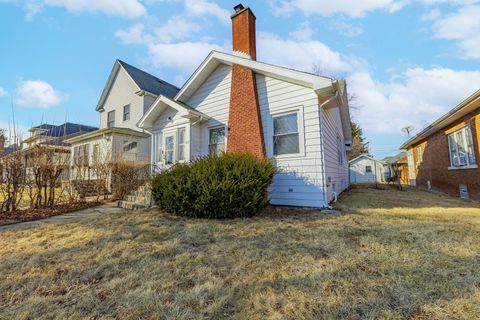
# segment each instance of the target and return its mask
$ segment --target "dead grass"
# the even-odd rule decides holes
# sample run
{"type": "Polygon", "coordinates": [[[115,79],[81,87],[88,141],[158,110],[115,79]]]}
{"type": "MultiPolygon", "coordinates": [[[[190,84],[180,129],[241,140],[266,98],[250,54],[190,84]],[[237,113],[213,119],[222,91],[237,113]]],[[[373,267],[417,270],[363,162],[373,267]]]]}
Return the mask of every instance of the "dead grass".
{"type": "Polygon", "coordinates": [[[354,189],[335,206],[344,212],[340,215],[328,215],[317,212],[299,211],[277,213],[273,211],[256,218],[219,221],[177,219],[154,211],[137,213],[129,212],[81,220],[67,225],[46,225],[35,228],[0,233],[0,318],[39,319],[43,318],[144,319],[371,319],[478,319],[480,314],[480,207],[471,203],[414,190],[401,192],[392,190],[354,189]]]}

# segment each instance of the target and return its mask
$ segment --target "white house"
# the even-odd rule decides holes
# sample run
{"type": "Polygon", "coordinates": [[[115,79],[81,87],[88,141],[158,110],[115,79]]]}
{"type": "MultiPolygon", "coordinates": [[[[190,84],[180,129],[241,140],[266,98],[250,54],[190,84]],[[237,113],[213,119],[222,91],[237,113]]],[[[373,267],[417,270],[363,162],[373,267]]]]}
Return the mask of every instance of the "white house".
{"type": "MultiPolygon", "coordinates": [[[[87,167],[96,161],[109,161],[113,159],[122,159],[132,161],[150,163],[150,135],[137,126],[138,122],[160,94],[164,97],[173,97],[178,92],[178,88],[156,77],[117,59],[113,67],[96,108],[100,117],[100,126],[98,130],[66,140],[71,146],[71,164],[73,168],[79,165],[87,167]]],[[[91,172],[79,178],[77,170],[71,170],[71,179],[96,179],[91,172]]]]}
{"type": "Polygon", "coordinates": [[[385,177],[384,172],[385,162],[375,159],[371,157],[366,154],[363,154],[349,161],[350,181],[352,183],[366,183],[385,182],[385,177]]]}
{"type": "Polygon", "coordinates": [[[250,9],[238,4],[232,17],[233,35],[233,54],[212,51],[174,97],[159,94],[152,105],[139,121],[138,126],[152,135],[151,162],[165,169],[177,162],[189,161],[197,157],[224,152],[250,152],[258,156],[272,159],[279,170],[270,189],[271,204],[316,207],[327,207],[330,201],[348,187],[348,164],[346,152],[352,142],[346,82],[256,61],[255,26],[255,17],[250,9]]]}

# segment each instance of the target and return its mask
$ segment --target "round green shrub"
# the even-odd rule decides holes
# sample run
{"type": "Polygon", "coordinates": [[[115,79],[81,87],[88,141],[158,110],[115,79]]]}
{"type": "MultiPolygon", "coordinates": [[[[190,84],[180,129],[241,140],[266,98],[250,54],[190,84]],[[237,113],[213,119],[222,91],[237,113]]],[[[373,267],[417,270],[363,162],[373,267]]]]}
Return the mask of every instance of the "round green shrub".
{"type": "Polygon", "coordinates": [[[177,164],[172,168],[157,175],[152,182],[152,193],[154,201],[158,206],[166,211],[177,215],[201,218],[223,218],[246,217],[254,215],[268,204],[268,198],[267,189],[272,182],[275,172],[275,168],[269,160],[260,160],[251,154],[228,153],[220,156],[212,156],[201,158],[187,164],[177,164]]]}

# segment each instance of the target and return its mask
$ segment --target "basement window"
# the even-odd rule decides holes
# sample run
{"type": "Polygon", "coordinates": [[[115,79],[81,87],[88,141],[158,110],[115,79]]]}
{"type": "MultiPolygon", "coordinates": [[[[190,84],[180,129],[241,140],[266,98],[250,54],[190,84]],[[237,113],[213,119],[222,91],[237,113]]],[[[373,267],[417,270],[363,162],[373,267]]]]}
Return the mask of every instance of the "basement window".
{"type": "Polygon", "coordinates": [[[448,135],[448,140],[451,165],[451,167],[460,167],[464,166],[473,165],[476,163],[476,160],[474,152],[474,148],[471,130],[469,126],[463,128],[452,133],[448,135]]]}

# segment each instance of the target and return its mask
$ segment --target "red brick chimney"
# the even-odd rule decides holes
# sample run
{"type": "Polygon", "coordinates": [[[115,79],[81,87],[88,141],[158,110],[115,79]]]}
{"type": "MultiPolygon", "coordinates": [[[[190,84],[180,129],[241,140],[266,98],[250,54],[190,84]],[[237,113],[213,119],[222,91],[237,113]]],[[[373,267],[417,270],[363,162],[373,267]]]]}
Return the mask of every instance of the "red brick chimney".
{"type": "MultiPolygon", "coordinates": [[[[260,158],[265,158],[265,151],[261,118],[257,92],[256,79],[254,72],[250,69],[240,65],[232,65],[232,71],[230,104],[228,128],[228,133],[227,152],[248,152],[253,154],[260,158]]],[[[249,8],[245,8],[240,4],[234,7],[235,12],[232,16],[233,51],[239,51],[248,54],[254,61],[256,58],[255,21],[255,16],[249,8]]]]}

